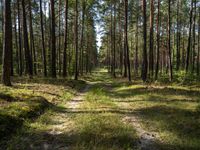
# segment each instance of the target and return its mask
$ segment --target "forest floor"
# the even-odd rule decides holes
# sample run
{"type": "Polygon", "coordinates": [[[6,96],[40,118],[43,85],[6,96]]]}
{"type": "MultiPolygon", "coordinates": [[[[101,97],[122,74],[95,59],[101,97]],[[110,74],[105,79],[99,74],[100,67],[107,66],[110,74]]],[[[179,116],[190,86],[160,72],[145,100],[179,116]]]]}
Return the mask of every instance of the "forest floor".
{"type": "Polygon", "coordinates": [[[124,79],[112,79],[105,71],[101,70],[83,78],[82,81],[65,80],[61,79],[54,80],[48,79],[38,79],[32,80],[26,79],[15,79],[13,88],[8,88],[1,86],[0,91],[0,132],[0,149],[27,150],[31,149],[38,150],[96,150],[200,150],[200,84],[198,83],[188,85],[173,83],[168,84],[160,83],[145,84],[140,81],[133,81],[133,83],[129,83],[124,79]]]}

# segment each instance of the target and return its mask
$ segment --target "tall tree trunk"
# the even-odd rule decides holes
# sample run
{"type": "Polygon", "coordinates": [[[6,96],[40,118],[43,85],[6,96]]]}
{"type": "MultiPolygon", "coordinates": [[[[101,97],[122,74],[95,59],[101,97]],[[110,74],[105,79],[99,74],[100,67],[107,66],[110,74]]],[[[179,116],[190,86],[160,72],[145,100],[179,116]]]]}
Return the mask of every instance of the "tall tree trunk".
{"type": "Polygon", "coordinates": [[[16,10],[17,12],[16,5],[15,3],[14,5],[14,12],[13,10],[14,14],[14,30],[15,42],[16,56],[16,62],[17,68],[16,71],[18,75],[19,73],[20,68],[19,63],[19,49],[18,42],[17,27],[17,17],[16,10]]]}
{"type": "Polygon", "coordinates": [[[75,29],[75,44],[74,42],[75,46],[75,80],[78,80],[78,0],[75,0],[75,24],[74,29],[75,27],[74,31],[75,29]]]}
{"type": "Polygon", "coordinates": [[[111,67],[110,65],[111,71],[111,76],[113,73],[113,9],[112,2],[110,8],[111,8],[110,19],[111,20],[110,23],[110,55],[111,53],[110,58],[111,62],[110,63],[111,67]]]}
{"type": "Polygon", "coordinates": [[[25,0],[22,0],[22,4],[23,16],[23,25],[24,41],[25,56],[26,66],[26,73],[28,73],[31,78],[33,74],[33,69],[32,60],[29,47],[29,42],[27,29],[26,14],[25,4],[25,0]]]}
{"type": "Polygon", "coordinates": [[[150,6],[151,11],[150,12],[150,35],[149,39],[150,37],[149,42],[150,40],[149,47],[149,73],[150,77],[153,77],[154,73],[154,0],[151,0],[150,3],[151,3],[150,6]]]}
{"type": "Polygon", "coordinates": [[[195,62],[196,48],[196,0],[194,0],[194,10],[192,11],[194,11],[193,15],[194,13],[193,18],[193,40],[192,47],[193,45],[192,52],[193,52],[192,55],[192,74],[194,72],[195,66],[195,62]]]}
{"type": "Polygon", "coordinates": [[[124,33],[124,39],[125,45],[124,43],[125,47],[126,48],[124,48],[126,52],[127,59],[126,62],[127,60],[128,74],[128,78],[130,82],[131,80],[131,72],[130,68],[131,70],[130,65],[129,52],[128,37],[128,32],[127,34],[128,26],[128,0],[125,0],[124,5],[125,18],[124,33]]]}
{"type": "Polygon", "coordinates": [[[198,11],[199,11],[198,13],[199,15],[198,26],[198,46],[197,59],[197,75],[199,76],[200,73],[200,7],[198,11]]]}
{"type": "Polygon", "coordinates": [[[68,40],[68,0],[65,0],[65,21],[64,36],[64,44],[63,59],[63,77],[66,77],[67,75],[67,54],[68,40]]]}
{"type": "Polygon", "coordinates": [[[28,5],[29,11],[29,21],[30,35],[30,51],[33,55],[32,56],[34,64],[33,66],[35,75],[37,75],[37,66],[36,61],[37,63],[36,56],[35,43],[33,31],[32,15],[32,5],[31,7],[32,3],[31,5],[31,0],[29,0],[28,3],[29,7],[28,5]]]}
{"type": "Polygon", "coordinates": [[[86,4],[85,0],[83,0],[82,5],[82,26],[81,33],[80,48],[80,64],[79,62],[81,74],[83,75],[83,70],[84,56],[83,57],[84,53],[84,37],[85,23],[85,14],[86,4]]]}
{"type": "Polygon", "coordinates": [[[17,7],[18,21],[18,36],[19,40],[18,38],[19,46],[19,69],[20,67],[19,71],[19,75],[21,76],[23,71],[22,56],[22,47],[21,32],[21,19],[20,15],[21,17],[20,12],[20,4],[19,0],[17,0],[17,7]]]}
{"type": "Polygon", "coordinates": [[[180,0],[177,0],[177,31],[176,44],[176,48],[177,52],[176,57],[176,70],[178,71],[180,67],[180,35],[181,37],[180,30],[180,19],[178,18],[180,18],[179,14],[180,8],[180,0]]]}
{"type": "Polygon", "coordinates": [[[115,73],[116,67],[116,3],[114,0],[114,13],[113,28],[113,63],[112,61],[113,70],[112,74],[115,79],[116,77],[116,71],[115,73]]]}
{"type": "Polygon", "coordinates": [[[172,65],[172,60],[171,56],[172,58],[171,53],[171,0],[168,0],[168,58],[169,72],[169,79],[171,82],[173,78],[172,65]]]}
{"type": "Polygon", "coordinates": [[[145,83],[147,80],[147,70],[148,72],[147,67],[148,67],[147,54],[147,26],[146,19],[147,21],[146,10],[146,0],[142,0],[143,6],[143,42],[144,40],[143,47],[143,58],[142,69],[142,73],[141,77],[142,75],[142,79],[145,83]]]}
{"type": "Polygon", "coordinates": [[[9,0],[4,0],[4,7],[5,5],[4,12],[4,33],[3,52],[3,56],[2,79],[2,83],[7,86],[11,86],[11,78],[10,80],[11,72],[11,63],[12,47],[12,29],[11,12],[11,7],[10,5],[11,1],[9,0]]]}
{"type": "Polygon", "coordinates": [[[47,76],[47,72],[46,61],[46,55],[45,42],[44,33],[44,29],[43,25],[44,27],[43,20],[43,15],[42,4],[42,0],[40,0],[40,21],[41,29],[42,43],[42,52],[43,66],[43,73],[45,77],[47,76]]]}
{"type": "Polygon", "coordinates": [[[61,0],[59,0],[58,4],[59,2],[58,6],[59,4],[58,9],[58,49],[57,54],[58,52],[57,56],[58,54],[58,66],[59,74],[61,77],[61,64],[62,66],[61,61],[61,35],[60,37],[61,33],[61,13],[62,15],[61,11],[61,7],[62,3],[61,5],[61,0]]]}
{"type": "Polygon", "coordinates": [[[140,2],[136,1],[137,5],[136,6],[136,31],[135,35],[136,33],[135,37],[136,35],[135,42],[136,45],[135,50],[135,65],[134,63],[135,69],[135,74],[137,77],[138,73],[139,64],[138,59],[139,61],[138,54],[138,47],[139,35],[138,37],[139,31],[139,3],[140,2]]]}
{"type": "Polygon", "coordinates": [[[155,80],[159,79],[158,78],[159,68],[160,54],[160,0],[158,0],[158,5],[157,12],[158,10],[157,17],[157,52],[156,67],[155,80]]]}
{"type": "Polygon", "coordinates": [[[51,69],[52,73],[51,71],[52,78],[56,78],[56,44],[55,29],[55,11],[54,4],[55,4],[54,0],[50,0],[51,14],[51,67],[52,67],[51,69]]]}
{"type": "Polygon", "coordinates": [[[186,56],[185,71],[188,72],[189,66],[190,55],[191,47],[191,39],[192,25],[193,11],[193,0],[191,0],[190,16],[189,29],[188,43],[186,56]]]}

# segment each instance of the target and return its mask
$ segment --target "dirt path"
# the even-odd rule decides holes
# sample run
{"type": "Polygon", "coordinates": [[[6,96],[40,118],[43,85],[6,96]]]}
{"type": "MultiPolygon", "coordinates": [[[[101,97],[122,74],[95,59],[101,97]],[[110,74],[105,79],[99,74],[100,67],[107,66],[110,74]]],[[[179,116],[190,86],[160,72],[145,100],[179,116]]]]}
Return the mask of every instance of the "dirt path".
{"type": "MultiPolygon", "coordinates": [[[[44,141],[38,145],[37,146],[35,145],[30,144],[30,149],[41,150],[39,149],[50,150],[66,150],[70,149],[68,145],[65,141],[65,140],[62,136],[66,134],[66,133],[70,135],[73,131],[73,130],[71,127],[73,126],[73,122],[68,116],[65,111],[61,113],[56,113],[54,114],[52,119],[54,123],[49,127],[49,132],[45,135],[41,135],[47,137],[44,137],[44,141]]],[[[90,85],[87,85],[80,93],[76,93],[78,94],[68,103],[63,106],[64,108],[69,109],[70,109],[71,112],[76,111],[77,108],[83,103],[84,99],[84,97],[88,91],[90,87],[90,85]]]]}
{"type": "Polygon", "coordinates": [[[137,144],[138,148],[138,149],[143,150],[157,150],[157,148],[155,146],[156,140],[158,139],[157,134],[146,130],[141,126],[140,119],[138,117],[131,115],[132,116],[127,116],[123,118],[123,122],[128,123],[129,123],[133,126],[136,131],[136,132],[139,137],[138,146],[137,144]]]}
{"type": "MultiPolygon", "coordinates": [[[[123,121],[124,123],[128,123],[131,124],[136,131],[137,134],[139,138],[139,140],[137,144],[138,149],[141,150],[157,150],[156,146],[155,145],[156,141],[159,139],[157,134],[149,131],[143,128],[141,124],[141,119],[137,116],[136,116],[133,114],[125,116],[124,115],[123,121]]],[[[118,104],[119,107],[129,108],[129,105],[125,102],[118,104]]]]}
{"type": "Polygon", "coordinates": [[[72,111],[79,107],[83,102],[84,98],[84,97],[88,91],[91,85],[87,84],[85,88],[74,97],[68,104],[68,108],[71,109],[72,109],[72,111]]]}

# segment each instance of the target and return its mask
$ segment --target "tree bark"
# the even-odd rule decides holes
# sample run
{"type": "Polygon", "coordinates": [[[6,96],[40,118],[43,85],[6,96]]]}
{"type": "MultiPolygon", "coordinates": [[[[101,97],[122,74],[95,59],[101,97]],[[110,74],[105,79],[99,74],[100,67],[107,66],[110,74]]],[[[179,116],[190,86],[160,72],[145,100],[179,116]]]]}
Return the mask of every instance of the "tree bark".
{"type": "Polygon", "coordinates": [[[180,28],[180,19],[178,18],[180,18],[179,14],[180,8],[180,0],[177,0],[177,31],[176,44],[176,48],[177,52],[176,57],[176,70],[178,71],[180,68],[180,35],[181,37],[180,28]]]}
{"type": "Polygon", "coordinates": [[[75,24],[74,29],[75,27],[74,31],[75,29],[75,42],[74,40],[75,44],[75,80],[78,80],[78,0],[75,0],[75,24]]]}
{"type": "Polygon", "coordinates": [[[20,67],[19,72],[19,74],[21,77],[23,70],[22,55],[22,42],[21,35],[22,37],[21,32],[21,21],[20,8],[20,4],[19,0],[17,0],[17,7],[18,21],[18,35],[19,41],[18,39],[19,45],[19,69],[20,67]]]}
{"type": "Polygon", "coordinates": [[[40,0],[40,21],[41,29],[42,43],[42,51],[43,65],[43,73],[45,78],[47,75],[46,58],[46,54],[45,43],[44,33],[44,29],[43,25],[44,27],[43,20],[43,15],[42,4],[42,0],[40,0]]]}
{"type": "Polygon", "coordinates": [[[169,79],[171,82],[173,78],[172,65],[171,50],[171,0],[168,0],[168,58],[169,72],[169,79]]]}
{"type": "Polygon", "coordinates": [[[23,25],[24,41],[25,56],[26,66],[26,74],[27,72],[29,76],[32,77],[33,73],[33,69],[32,60],[29,47],[29,42],[27,29],[26,14],[25,4],[25,0],[22,0],[22,4],[23,16],[23,25]]]}
{"type": "Polygon", "coordinates": [[[63,77],[66,77],[67,75],[67,54],[68,40],[68,0],[65,0],[65,24],[64,33],[65,31],[64,36],[64,44],[63,59],[63,77]]]}
{"type": "Polygon", "coordinates": [[[158,0],[158,5],[157,12],[158,10],[157,17],[157,52],[156,67],[155,80],[159,79],[158,78],[159,68],[160,54],[160,0],[158,0]]]}
{"type": "Polygon", "coordinates": [[[143,6],[143,42],[144,40],[143,47],[143,58],[142,69],[142,73],[141,77],[142,75],[142,79],[145,83],[147,80],[147,70],[148,72],[147,67],[148,67],[147,54],[147,26],[146,19],[147,21],[146,10],[146,0],[142,0],[143,6]]]}
{"type": "Polygon", "coordinates": [[[3,51],[3,55],[2,78],[2,83],[7,86],[11,86],[11,77],[10,79],[11,73],[11,63],[12,47],[12,29],[11,12],[11,7],[10,5],[11,1],[9,0],[4,0],[4,20],[4,34],[3,51]]]}
{"type": "Polygon", "coordinates": [[[149,73],[150,77],[153,77],[154,73],[154,0],[151,0],[150,3],[151,3],[150,6],[150,11],[151,9],[150,14],[150,35],[149,39],[150,37],[149,42],[150,42],[149,45],[149,73]]]}
{"type": "Polygon", "coordinates": [[[194,11],[193,15],[194,13],[193,18],[193,35],[192,38],[193,36],[192,50],[193,54],[192,52],[192,74],[194,72],[195,68],[195,62],[196,48],[196,0],[194,0],[194,10],[192,11],[194,11]]]}
{"type": "Polygon", "coordinates": [[[185,71],[188,72],[189,66],[190,55],[191,47],[191,39],[192,25],[193,11],[193,0],[191,0],[190,16],[189,29],[188,43],[186,56],[185,71]]]}
{"type": "Polygon", "coordinates": [[[127,60],[128,74],[128,79],[131,83],[131,74],[130,65],[129,52],[128,37],[128,32],[127,34],[128,26],[128,0],[125,0],[124,5],[125,18],[125,22],[124,31],[125,32],[124,35],[125,49],[127,58],[126,62],[127,60]]]}
{"type": "Polygon", "coordinates": [[[55,29],[55,10],[54,6],[55,2],[54,0],[50,0],[51,14],[51,68],[52,66],[51,71],[52,71],[51,74],[52,78],[56,78],[56,44],[55,29]]]}
{"type": "Polygon", "coordinates": [[[29,7],[28,5],[29,11],[29,26],[30,32],[29,30],[30,34],[30,51],[32,54],[31,56],[33,59],[34,64],[33,62],[34,65],[33,66],[35,75],[37,75],[37,66],[36,61],[37,63],[36,56],[35,43],[33,31],[32,15],[32,11],[31,0],[29,0],[28,3],[29,7]]]}

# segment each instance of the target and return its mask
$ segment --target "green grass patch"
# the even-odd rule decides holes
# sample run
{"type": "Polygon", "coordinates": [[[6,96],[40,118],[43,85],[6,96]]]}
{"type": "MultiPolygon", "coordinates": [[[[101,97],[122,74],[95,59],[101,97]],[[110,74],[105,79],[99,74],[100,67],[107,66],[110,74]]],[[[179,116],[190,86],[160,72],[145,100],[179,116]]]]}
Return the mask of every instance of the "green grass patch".
{"type": "Polygon", "coordinates": [[[124,124],[118,116],[110,113],[101,113],[103,114],[99,114],[81,115],[83,116],[78,115],[75,119],[75,123],[76,127],[75,130],[76,135],[75,133],[76,140],[74,146],[72,147],[78,150],[79,149],[87,149],[87,150],[91,149],[102,150],[106,149],[113,150],[126,149],[124,150],[132,149],[136,146],[137,138],[135,131],[131,126],[124,124]]]}
{"type": "Polygon", "coordinates": [[[25,99],[21,99],[19,100],[16,98],[10,99],[11,97],[12,96],[8,96],[8,98],[12,101],[8,101],[8,99],[0,99],[0,106],[1,104],[0,111],[0,140],[4,139],[3,138],[8,136],[18,129],[20,127],[23,125],[24,120],[34,118],[38,116],[42,113],[43,113],[45,109],[49,107],[50,105],[44,98],[40,97],[34,97],[25,99]]]}

